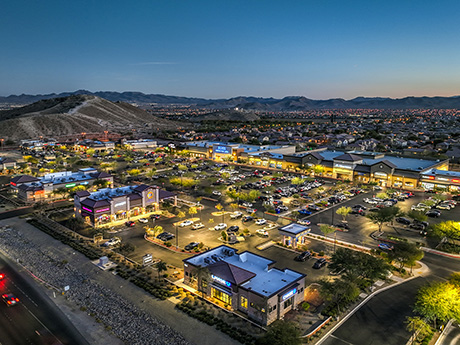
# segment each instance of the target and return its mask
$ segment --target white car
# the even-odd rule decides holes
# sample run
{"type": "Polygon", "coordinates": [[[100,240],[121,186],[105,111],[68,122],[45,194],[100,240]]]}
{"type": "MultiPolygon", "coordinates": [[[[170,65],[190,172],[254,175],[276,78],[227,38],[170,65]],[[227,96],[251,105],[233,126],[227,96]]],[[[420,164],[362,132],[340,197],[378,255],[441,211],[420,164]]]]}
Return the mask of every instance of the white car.
{"type": "Polygon", "coordinates": [[[242,212],[238,211],[235,212],[230,215],[231,220],[232,219],[236,219],[242,216],[243,214],[242,212]]]}
{"type": "Polygon", "coordinates": [[[250,208],[254,205],[252,203],[246,202],[244,203],[243,204],[244,207],[249,207],[250,208]]]}
{"type": "Polygon", "coordinates": [[[311,221],[309,220],[300,220],[296,222],[299,224],[304,225],[311,225],[311,221]]]}
{"type": "Polygon", "coordinates": [[[214,230],[219,231],[219,230],[223,230],[227,228],[227,224],[225,223],[221,223],[217,224],[214,228],[214,230]]]}
{"type": "Polygon", "coordinates": [[[261,229],[257,229],[256,232],[259,235],[264,236],[262,237],[267,237],[269,236],[268,231],[261,229]]]}
{"type": "Polygon", "coordinates": [[[141,223],[148,223],[148,219],[145,218],[141,218],[137,220],[141,223]]]}
{"type": "Polygon", "coordinates": [[[112,246],[119,244],[122,241],[118,238],[113,238],[109,240],[103,244],[101,245],[105,247],[112,246]]]}
{"type": "Polygon", "coordinates": [[[449,204],[446,203],[442,203],[436,206],[437,209],[445,210],[449,210],[453,207],[449,204]]]}
{"type": "Polygon", "coordinates": [[[189,220],[186,220],[179,224],[180,227],[184,227],[189,226],[193,224],[193,221],[189,220]]]}
{"type": "Polygon", "coordinates": [[[213,191],[212,194],[216,196],[220,196],[223,194],[219,191],[213,191]]]}
{"type": "Polygon", "coordinates": [[[265,219],[260,219],[256,220],[255,224],[258,225],[263,225],[267,223],[267,220],[265,219]]]}
{"type": "Polygon", "coordinates": [[[199,229],[204,228],[204,224],[202,223],[197,223],[193,225],[192,228],[194,230],[195,230],[199,229]]]}

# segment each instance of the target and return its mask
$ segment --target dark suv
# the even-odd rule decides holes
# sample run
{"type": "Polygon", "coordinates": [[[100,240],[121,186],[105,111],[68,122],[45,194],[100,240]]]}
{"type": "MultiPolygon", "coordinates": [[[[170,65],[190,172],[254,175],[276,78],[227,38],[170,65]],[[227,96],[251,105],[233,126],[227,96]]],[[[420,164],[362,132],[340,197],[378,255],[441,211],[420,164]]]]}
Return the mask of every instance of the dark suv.
{"type": "Polygon", "coordinates": [[[395,219],[396,221],[397,222],[401,224],[408,225],[412,224],[410,223],[412,222],[408,219],[403,217],[399,217],[395,219]]]}
{"type": "Polygon", "coordinates": [[[308,260],[312,255],[309,251],[305,251],[295,257],[294,260],[297,261],[303,261],[301,262],[308,260]]]}
{"type": "Polygon", "coordinates": [[[251,216],[244,216],[242,219],[243,222],[247,222],[252,220],[255,219],[251,216]]]}

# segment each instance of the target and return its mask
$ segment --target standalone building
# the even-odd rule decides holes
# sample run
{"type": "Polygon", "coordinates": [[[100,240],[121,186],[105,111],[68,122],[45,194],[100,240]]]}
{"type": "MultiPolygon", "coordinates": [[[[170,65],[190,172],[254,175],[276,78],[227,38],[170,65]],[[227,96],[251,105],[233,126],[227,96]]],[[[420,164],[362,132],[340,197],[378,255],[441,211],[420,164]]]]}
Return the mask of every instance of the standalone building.
{"type": "Polygon", "coordinates": [[[276,262],[247,251],[238,254],[236,249],[223,245],[208,251],[183,260],[184,264],[184,283],[203,291],[208,297],[221,301],[233,309],[245,314],[249,318],[262,325],[268,325],[274,321],[282,318],[289,311],[296,308],[305,298],[305,275],[289,269],[281,270],[273,267],[276,262]],[[207,269],[209,274],[206,280],[203,274],[196,273],[203,268],[207,269]]]}
{"type": "Polygon", "coordinates": [[[42,177],[35,177],[28,175],[22,175],[13,177],[10,182],[11,189],[18,194],[18,198],[26,202],[34,202],[46,200],[55,197],[53,192],[59,189],[69,189],[81,185],[86,186],[90,186],[97,180],[106,180],[111,186],[113,183],[113,176],[104,172],[99,172],[93,168],[84,168],[75,172],[67,171],[48,174],[42,177]]]}
{"type": "Polygon", "coordinates": [[[93,226],[97,226],[119,220],[129,219],[132,217],[139,216],[154,211],[158,211],[160,202],[166,199],[173,199],[176,205],[176,196],[172,193],[162,190],[158,186],[139,185],[135,186],[127,186],[116,188],[105,188],[92,193],[85,191],[77,192],[74,198],[75,216],[83,219],[93,226]]]}

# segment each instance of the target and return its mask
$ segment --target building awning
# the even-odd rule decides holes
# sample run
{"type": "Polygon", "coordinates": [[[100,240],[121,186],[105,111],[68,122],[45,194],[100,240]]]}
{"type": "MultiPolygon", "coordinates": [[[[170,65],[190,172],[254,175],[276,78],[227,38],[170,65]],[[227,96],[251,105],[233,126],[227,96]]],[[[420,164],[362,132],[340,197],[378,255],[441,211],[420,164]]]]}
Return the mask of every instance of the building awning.
{"type": "Polygon", "coordinates": [[[212,287],[222,292],[231,296],[232,294],[232,293],[231,289],[227,288],[217,284],[212,283],[211,286],[212,287]]]}

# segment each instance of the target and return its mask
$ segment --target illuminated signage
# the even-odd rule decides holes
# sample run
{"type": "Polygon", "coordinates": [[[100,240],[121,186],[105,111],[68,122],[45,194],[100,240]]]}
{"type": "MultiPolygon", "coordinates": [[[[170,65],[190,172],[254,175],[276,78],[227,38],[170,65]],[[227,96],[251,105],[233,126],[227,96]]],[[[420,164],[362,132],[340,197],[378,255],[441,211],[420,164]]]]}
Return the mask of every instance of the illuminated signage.
{"type": "Polygon", "coordinates": [[[113,206],[115,207],[119,207],[125,205],[126,205],[126,201],[121,202],[117,203],[113,206]]]}
{"type": "Polygon", "coordinates": [[[214,153],[231,154],[231,147],[225,146],[215,146],[217,147],[213,147],[214,153]]]}
{"type": "Polygon", "coordinates": [[[212,279],[222,284],[228,286],[226,287],[231,287],[231,283],[227,281],[226,281],[223,279],[214,275],[211,275],[212,279]]]}
{"type": "Polygon", "coordinates": [[[442,181],[448,181],[450,180],[446,178],[438,177],[437,180],[442,181]]]}
{"type": "Polygon", "coordinates": [[[460,183],[460,179],[452,179],[451,181],[454,183],[460,183]]]}
{"type": "Polygon", "coordinates": [[[66,184],[65,187],[68,188],[76,186],[76,183],[69,183],[71,184],[66,184]]]}
{"type": "Polygon", "coordinates": [[[347,169],[352,169],[352,166],[348,165],[335,163],[334,166],[335,167],[347,169]]]}
{"type": "Polygon", "coordinates": [[[147,194],[147,198],[150,199],[152,199],[154,195],[153,191],[149,191],[147,194]]]}
{"type": "Polygon", "coordinates": [[[86,185],[90,182],[86,181],[85,182],[81,182],[80,185],[86,185]]]}
{"type": "Polygon", "coordinates": [[[375,176],[387,177],[387,174],[382,172],[375,172],[374,175],[375,176]]]}
{"type": "Polygon", "coordinates": [[[108,211],[111,209],[109,208],[106,208],[102,209],[96,210],[96,214],[97,213],[108,211]]]}
{"type": "Polygon", "coordinates": [[[427,179],[433,180],[436,178],[433,176],[422,175],[422,178],[427,179]]]}
{"type": "Polygon", "coordinates": [[[82,205],[82,209],[88,212],[91,212],[92,214],[92,210],[87,208],[83,206],[82,205]]]}
{"type": "Polygon", "coordinates": [[[295,287],[294,289],[283,295],[282,298],[283,301],[293,296],[297,291],[297,290],[295,287]]]}
{"type": "Polygon", "coordinates": [[[11,185],[16,186],[16,183],[12,182],[10,182],[11,185]]]}

